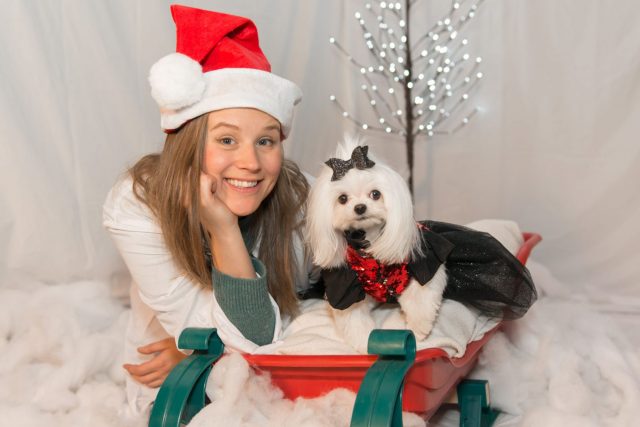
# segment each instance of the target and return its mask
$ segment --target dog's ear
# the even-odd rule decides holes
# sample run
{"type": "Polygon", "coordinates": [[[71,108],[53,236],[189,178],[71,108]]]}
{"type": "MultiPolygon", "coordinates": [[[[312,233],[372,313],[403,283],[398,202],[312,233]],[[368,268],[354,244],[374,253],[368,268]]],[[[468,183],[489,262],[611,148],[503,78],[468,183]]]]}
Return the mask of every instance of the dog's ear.
{"type": "Polygon", "coordinates": [[[369,250],[370,254],[381,262],[389,264],[405,262],[413,255],[420,253],[421,249],[421,236],[413,215],[413,205],[411,195],[404,179],[395,171],[386,165],[379,163],[372,169],[379,175],[384,202],[387,214],[385,226],[381,234],[372,244],[369,250]]]}
{"type": "Polygon", "coordinates": [[[332,221],[334,216],[335,197],[331,182],[332,170],[325,166],[310,190],[307,206],[305,228],[305,239],[312,253],[314,264],[324,268],[337,267],[345,263],[346,243],[343,234],[333,229],[332,221]]]}

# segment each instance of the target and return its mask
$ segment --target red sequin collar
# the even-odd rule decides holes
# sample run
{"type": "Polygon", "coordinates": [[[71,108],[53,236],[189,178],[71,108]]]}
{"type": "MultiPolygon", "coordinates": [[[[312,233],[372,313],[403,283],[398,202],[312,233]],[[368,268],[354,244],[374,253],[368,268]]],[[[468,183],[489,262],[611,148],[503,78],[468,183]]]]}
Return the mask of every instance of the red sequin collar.
{"type": "Polygon", "coordinates": [[[396,302],[398,297],[405,289],[409,281],[409,274],[407,268],[407,263],[384,265],[368,255],[364,255],[348,245],[347,252],[347,261],[349,266],[357,275],[358,279],[366,293],[370,295],[380,302],[396,302]]]}

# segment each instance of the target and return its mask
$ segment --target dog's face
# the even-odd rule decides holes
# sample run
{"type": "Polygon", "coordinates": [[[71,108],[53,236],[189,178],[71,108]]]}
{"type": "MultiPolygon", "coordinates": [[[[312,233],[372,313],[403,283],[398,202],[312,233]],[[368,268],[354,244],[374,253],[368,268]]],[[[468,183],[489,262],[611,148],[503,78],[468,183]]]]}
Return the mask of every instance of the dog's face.
{"type": "Polygon", "coordinates": [[[383,186],[378,182],[379,178],[376,174],[366,171],[352,170],[341,179],[331,183],[333,196],[333,213],[332,224],[335,230],[342,232],[353,230],[363,230],[366,234],[367,239],[372,240],[379,235],[387,220],[387,211],[384,200],[383,186]]]}
{"type": "MultiPolygon", "coordinates": [[[[305,225],[305,238],[313,254],[313,262],[323,268],[334,268],[346,263],[346,252],[349,240],[365,240],[369,243],[365,247],[367,253],[381,262],[388,264],[400,263],[421,250],[421,235],[413,217],[413,209],[411,195],[403,178],[396,171],[372,158],[376,165],[362,169],[357,166],[349,168],[338,179],[334,179],[335,170],[327,164],[314,183],[309,195],[305,225]],[[346,235],[350,231],[358,232],[346,235]]],[[[346,161],[352,156],[355,149],[353,144],[347,144],[337,150],[334,158],[346,161]]]]}

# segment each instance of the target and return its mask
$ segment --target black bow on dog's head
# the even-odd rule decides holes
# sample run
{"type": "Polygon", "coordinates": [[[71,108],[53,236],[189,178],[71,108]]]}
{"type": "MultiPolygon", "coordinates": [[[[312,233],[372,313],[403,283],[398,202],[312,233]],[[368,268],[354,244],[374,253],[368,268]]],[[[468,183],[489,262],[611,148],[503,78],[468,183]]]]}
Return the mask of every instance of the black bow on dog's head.
{"type": "Polygon", "coordinates": [[[345,176],[348,171],[354,167],[361,170],[373,167],[376,163],[367,158],[368,146],[356,146],[354,149],[349,160],[343,160],[336,158],[331,158],[324,163],[333,169],[332,182],[340,179],[345,176]]]}

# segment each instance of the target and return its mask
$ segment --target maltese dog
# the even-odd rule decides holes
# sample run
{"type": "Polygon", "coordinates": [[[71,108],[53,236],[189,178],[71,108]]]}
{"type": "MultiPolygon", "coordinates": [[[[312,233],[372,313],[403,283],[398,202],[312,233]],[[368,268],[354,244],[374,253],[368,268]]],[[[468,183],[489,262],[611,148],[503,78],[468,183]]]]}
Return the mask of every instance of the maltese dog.
{"type": "Polygon", "coordinates": [[[426,274],[427,279],[421,284],[415,277],[425,277],[425,259],[438,254],[429,254],[422,237],[423,226],[414,219],[411,195],[404,179],[390,167],[368,157],[368,147],[360,145],[356,140],[347,140],[344,145],[339,146],[335,158],[330,159],[312,187],[309,197],[306,222],[306,237],[316,265],[322,268],[327,298],[333,309],[333,317],[339,334],[359,352],[366,353],[369,334],[376,326],[371,311],[378,303],[398,303],[409,327],[419,341],[427,337],[434,325],[447,283],[447,273],[443,262],[436,260],[430,264],[431,272],[426,274]]]}

